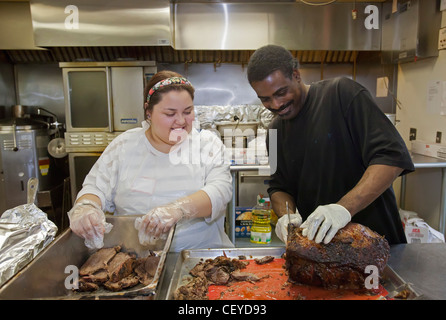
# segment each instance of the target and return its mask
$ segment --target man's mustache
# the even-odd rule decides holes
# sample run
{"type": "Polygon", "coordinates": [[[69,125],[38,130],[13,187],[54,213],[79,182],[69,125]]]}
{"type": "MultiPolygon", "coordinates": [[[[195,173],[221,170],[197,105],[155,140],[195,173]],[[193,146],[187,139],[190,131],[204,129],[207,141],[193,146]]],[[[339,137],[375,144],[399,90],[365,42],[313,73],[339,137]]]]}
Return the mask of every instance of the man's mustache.
{"type": "Polygon", "coordinates": [[[284,105],[283,105],[277,109],[267,108],[274,113],[279,113],[285,109],[293,103],[293,100],[290,101],[284,105]]]}

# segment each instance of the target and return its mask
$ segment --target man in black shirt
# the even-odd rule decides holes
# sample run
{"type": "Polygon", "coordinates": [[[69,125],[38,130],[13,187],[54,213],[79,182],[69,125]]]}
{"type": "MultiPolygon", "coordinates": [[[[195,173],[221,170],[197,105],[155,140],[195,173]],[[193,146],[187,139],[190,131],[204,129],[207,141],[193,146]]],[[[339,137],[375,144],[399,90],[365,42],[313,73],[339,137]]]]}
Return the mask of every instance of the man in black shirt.
{"type": "Polygon", "coordinates": [[[317,242],[329,243],[334,235],[350,221],[358,222],[385,236],[391,244],[406,242],[392,186],[393,181],[400,175],[414,171],[414,167],[405,143],[391,122],[378,107],[370,94],[363,86],[347,78],[339,78],[321,81],[307,85],[302,81],[297,62],[289,51],[279,46],[269,45],[256,50],[248,65],[248,80],[264,106],[276,115],[269,128],[277,130],[277,170],[272,176],[268,190],[273,209],[280,218],[276,227],[276,234],[286,242],[288,218],[286,214],[286,202],[292,212],[293,222],[299,223],[303,220],[303,235],[317,242]]]}

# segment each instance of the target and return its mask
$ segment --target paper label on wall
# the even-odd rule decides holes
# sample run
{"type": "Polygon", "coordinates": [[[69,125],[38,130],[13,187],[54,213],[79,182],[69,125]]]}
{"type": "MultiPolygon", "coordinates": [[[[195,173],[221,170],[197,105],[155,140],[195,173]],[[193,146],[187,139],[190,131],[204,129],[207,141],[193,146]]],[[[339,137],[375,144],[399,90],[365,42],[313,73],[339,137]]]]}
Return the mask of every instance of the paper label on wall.
{"type": "Polygon", "coordinates": [[[442,92],[441,96],[440,107],[441,111],[440,112],[441,115],[446,115],[446,81],[443,81],[442,84],[442,92]]]}
{"type": "Polygon", "coordinates": [[[427,112],[431,114],[435,114],[446,115],[446,81],[435,80],[437,81],[432,81],[428,83],[427,94],[427,112]]]}
{"type": "Polygon", "coordinates": [[[377,78],[376,95],[376,97],[387,97],[388,93],[388,85],[389,81],[388,77],[379,77],[381,78],[377,78]]]}

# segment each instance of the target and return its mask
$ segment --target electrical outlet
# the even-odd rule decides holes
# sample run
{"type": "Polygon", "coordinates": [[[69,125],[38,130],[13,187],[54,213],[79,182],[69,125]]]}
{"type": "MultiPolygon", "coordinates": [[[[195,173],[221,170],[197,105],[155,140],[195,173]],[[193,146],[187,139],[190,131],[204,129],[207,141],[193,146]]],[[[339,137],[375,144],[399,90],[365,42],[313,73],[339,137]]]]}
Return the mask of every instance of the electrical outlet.
{"type": "Polygon", "coordinates": [[[436,136],[436,143],[441,143],[442,133],[443,132],[437,131],[436,136]]]}
{"type": "Polygon", "coordinates": [[[438,50],[446,49],[446,27],[439,29],[438,47],[438,50]]]}
{"type": "Polygon", "coordinates": [[[416,136],[417,130],[416,128],[410,128],[409,140],[412,141],[412,140],[416,140],[416,136]]]}

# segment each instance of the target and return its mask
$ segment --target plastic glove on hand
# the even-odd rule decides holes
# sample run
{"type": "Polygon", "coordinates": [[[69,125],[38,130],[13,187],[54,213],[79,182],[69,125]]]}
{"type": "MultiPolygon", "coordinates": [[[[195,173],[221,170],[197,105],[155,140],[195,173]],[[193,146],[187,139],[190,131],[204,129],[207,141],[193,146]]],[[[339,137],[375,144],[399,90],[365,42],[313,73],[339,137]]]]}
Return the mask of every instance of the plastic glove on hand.
{"type": "Polygon", "coordinates": [[[296,213],[292,214],[291,213],[289,218],[287,214],[286,214],[279,218],[278,222],[277,222],[275,230],[276,234],[281,241],[285,243],[287,242],[288,231],[288,227],[289,223],[290,223],[298,227],[300,226],[302,222],[302,218],[296,208],[296,213]]]}
{"type": "Polygon", "coordinates": [[[145,225],[148,223],[143,219],[145,219],[147,215],[144,216],[140,217],[139,217],[135,219],[135,227],[138,231],[138,235],[139,243],[144,246],[153,245],[160,239],[164,239],[168,238],[166,233],[162,233],[160,237],[156,237],[150,233],[146,232],[146,227],[143,227],[143,220],[145,225]]]}
{"type": "Polygon", "coordinates": [[[104,245],[104,234],[110,232],[113,226],[112,224],[106,223],[104,214],[100,207],[96,202],[88,200],[82,200],[74,205],[72,209],[67,213],[70,221],[70,227],[73,232],[79,236],[85,239],[85,245],[90,249],[101,249],[104,245]]]}
{"type": "Polygon", "coordinates": [[[135,227],[138,231],[139,242],[143,245],[154,243],[158,238],[167,236],[166,234],[180,219],[187,217],[191,217],[195,215],[196,211],[191,201],[187,198],[183,198],[167,205],[158,207],[151,210],[144,216],[135,220],[135,227]]]}
{"type": "Polygon", "coordinates": [[[323,241],[326,244],[330,242],[339,230],[347,225],[351,220],[351,213],[345,208],[338,204],[328,204],[330,205],[318,206],[316,209],[301,226],[302,230],[302,235],[308,237],[309,240],[313,240],[316,235],[315,242],[319,243],[323,241]]]}

